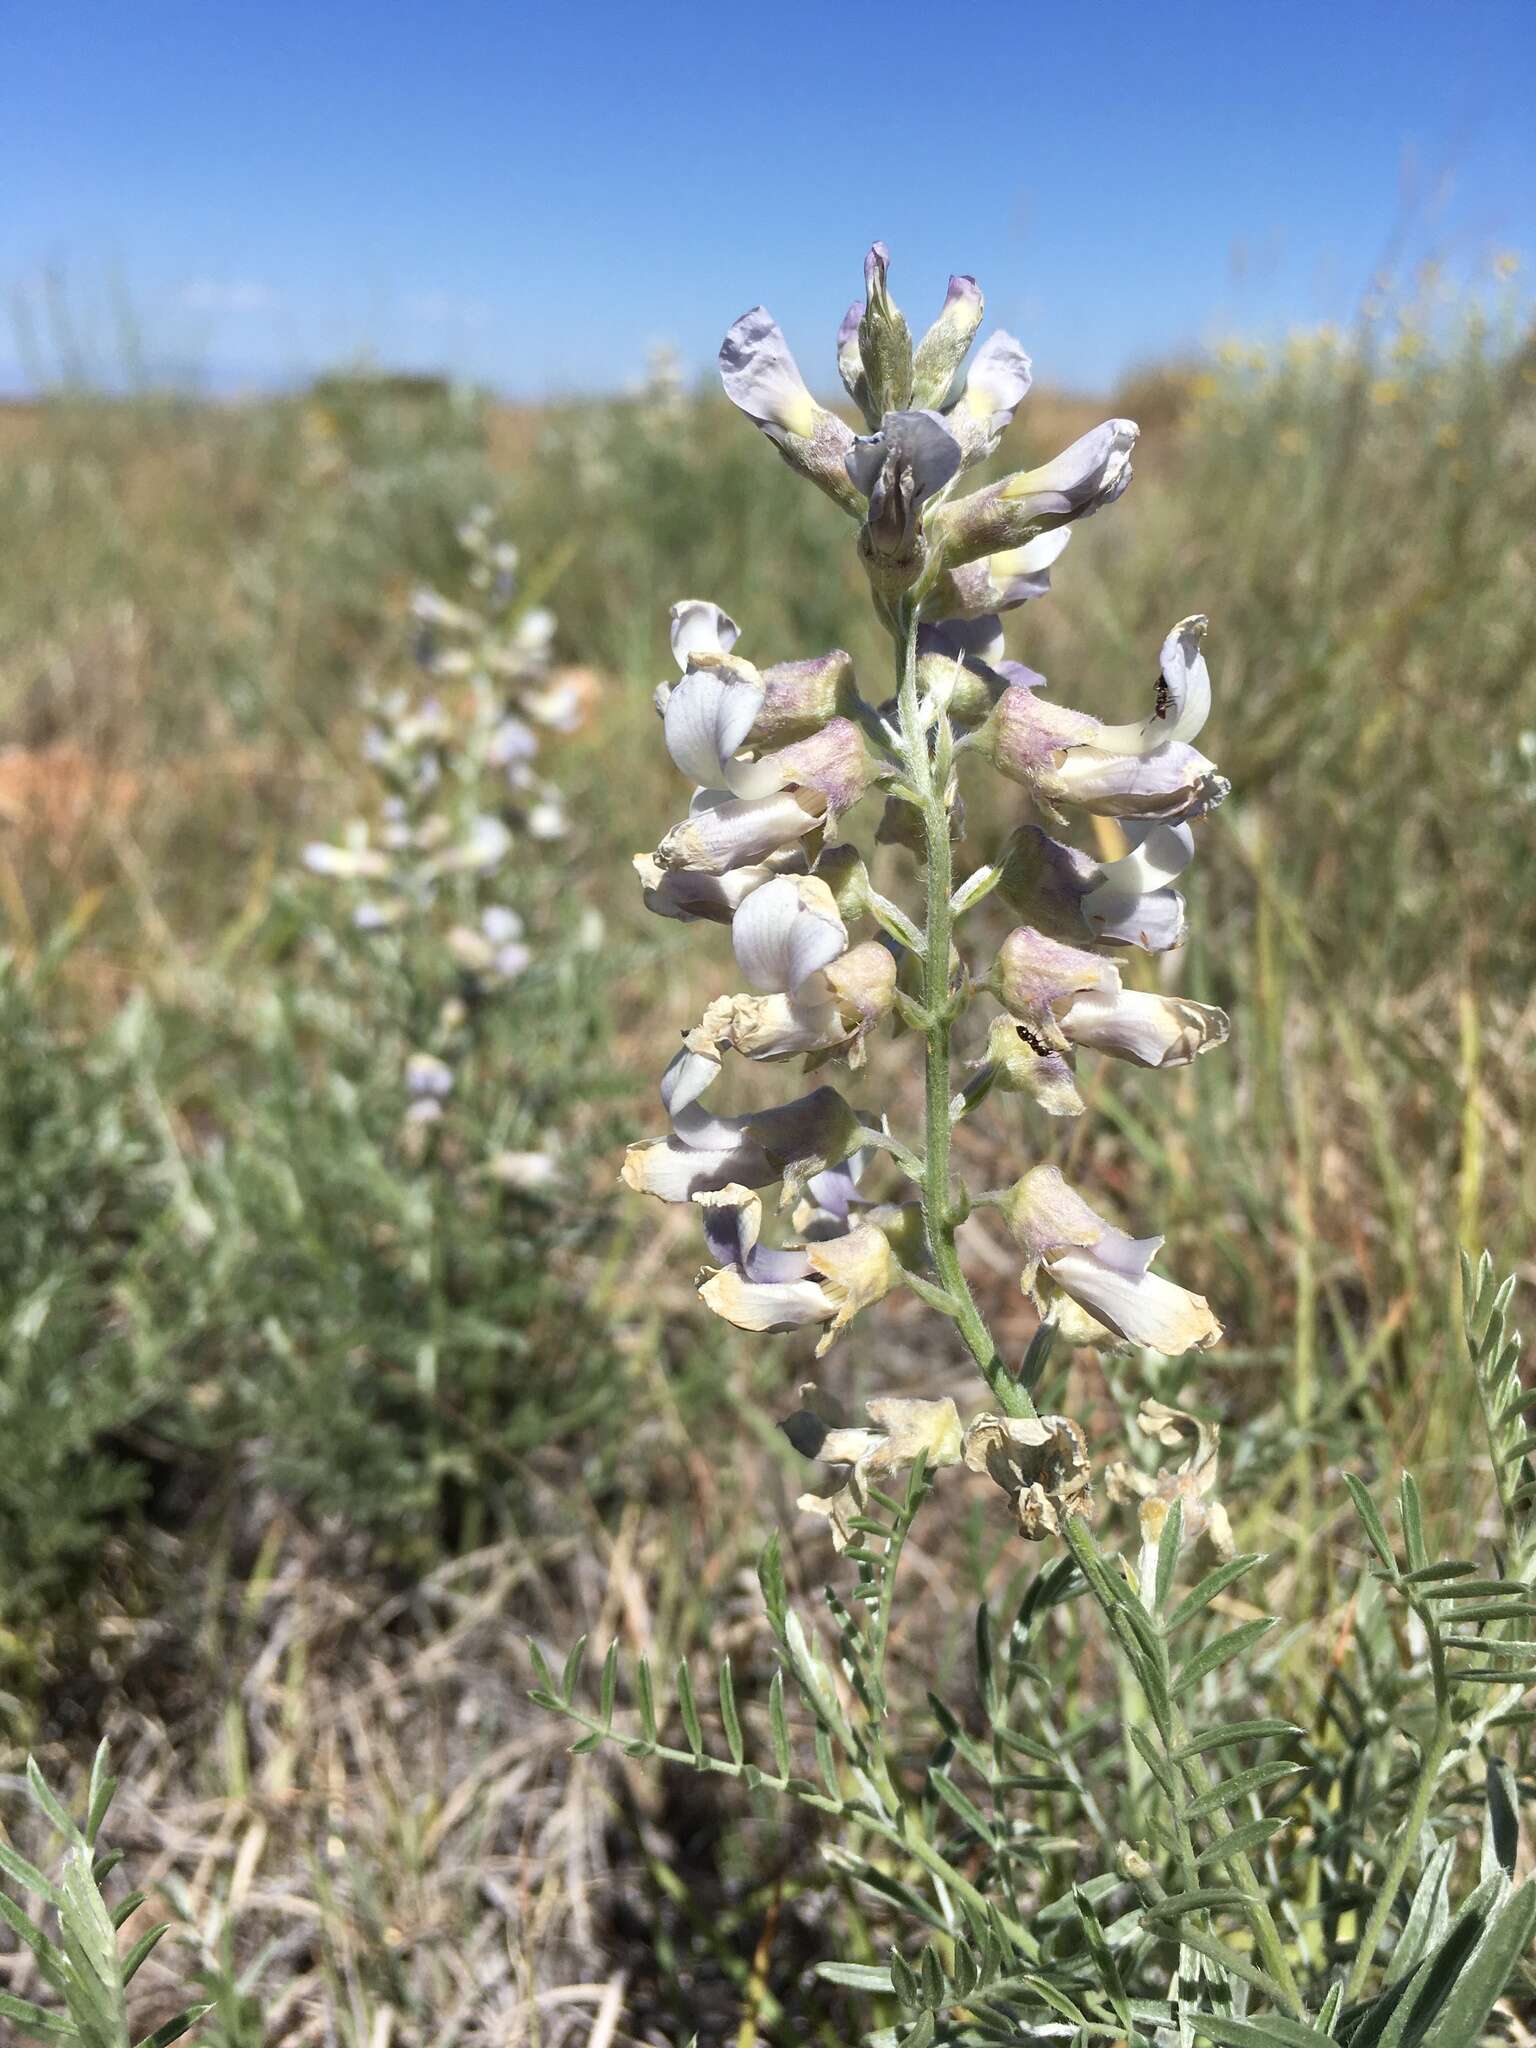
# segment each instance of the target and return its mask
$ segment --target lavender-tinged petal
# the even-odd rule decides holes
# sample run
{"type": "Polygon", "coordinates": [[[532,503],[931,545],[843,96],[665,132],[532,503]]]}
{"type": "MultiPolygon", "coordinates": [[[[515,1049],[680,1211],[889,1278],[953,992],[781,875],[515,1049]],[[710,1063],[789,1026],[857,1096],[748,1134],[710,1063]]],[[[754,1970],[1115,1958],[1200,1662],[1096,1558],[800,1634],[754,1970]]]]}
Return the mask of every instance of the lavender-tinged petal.
{"type": "Polygon", "coordinates": [[[1222,1331],[1204,1299],[1147,1270],[1134,1276],[1103,1262],[1091,1252],[1067,1252],[1050,1259],[1048,1269],[1054,1284],[1123,1340],[1171,1356],[1212,1345],[1222,1331]]]}
{"type": "Polygon", "coordinates": [[[1160,667],[1152,714],[1145,722],[1105,727],[1099,745],[1114,751],[1148,754],[1169,744],[1193,741],[1206,722],[1211,704],[1211,683],[1201,644],[1208,622],[1202,614],[1181,621],[1166,637],[1160,653],[1160,667]]]}
{"type": "Polygon", "coordinates": [[[869,523],[873,529],[890,529],[891,536],[909,540],[923,506],[955,476],[963,459],[960,445],[938,414],[930,411],[888,413],[876,434],[856,438],[845,462],[850,481],[869,498],[869,523]]]}
{"type": "Polygon", "coordinates": [[[836,351],[839,374],[845,390],[868,419],[870,414],[869,391],[859,347],[859,327],[866,309],[864,300],[855,300],[844,315],[837,334],[836,351]]]}
{"type": "Polygon", "coordinates": [[[663,733],[668,752],[677,768],[696,784],[715,788],[727,781],[726,765],[746,741],[763,703],[762,689],[710,669],[690,670],[669,694],[663,715],[663,733]]]}
{"type": "Polygon", "coordinates": [[[817,409],[780,327],[760,305],[741,316],[728,331],[719,351],[720,376],[728,398],[754,421],[808,439],[815,431],[817,409]]]}
{"type": "Polygon", "coordinates": [[[699,1193],[720,1189],[732,1183],[762,1187],[780,1177],[759,1146],[739,1136],[730,1148],[706,1149],[690,1146],[674,1135],[665,1139],[645,1141],[631,1146],[626,1153],[622,1176],[627,1186],[671,1203],[690,1202],[699,1193]]]}
{"type": "Polygon", "coordinates": [[[739,637],[739,627],[721,607],[708,600],[684,599],[674,604],[670,611],[670,638],[672,650],[680,669],[686,670],[693,654],[729,654],[739,637]]]}
{"type": "Polygon", "coordinates": [[[994,452],[1032,382],[1031,360],[1015,337],[1000,330],[989,336],[973,359],[963,384],[947,409],[969,464],[985,459],[994,452]]]}
{"type": "Polygon", "coordinates": [[[1002,622],[995,612],[969,618],[952,618],[918,626],[918,655],[934,654],[951,658],[975,658],[996,669],[1003,654],[1004,642],[1002,622]]]}
{"type": "Polygon", "coordinates": [[[661,1079],[660,1092],[663,1105],[674,1124],[720,1076],[720,1062],[684,1047],[670,1061],[661,1079]]]}
{"type": "Polygon", "coordinates": [[[785,877],[766,883],[747,898],[733,920],[732,941],[738,962],[750,985],[760,991],[794,994],[808,977],[839,957],[847,948],[848,934],[826,885],[814,879],[785,877]]]}
{"type": "Polygon", "coordinates": [[[1105,816],[1150,818],[1174,823],[1204,815],[1222,802],[1231,787],[1206,757],[1184,743],[1170,742],[1147,754],[1120,754],[1101,751],[1102,731],[1087,744],[1073,747],[1042,782],[1043,792],[1053,799],[1074,803],[1105,816]]]}
{"type": "Polygon", "coordinates": [[[1060,1029],[1074,1044],[1121,1058],[1151,1070],[1188,1065],[1199,1055],[1224,1043],[1229,1035],[1229,1020],[1221,1010],[1185,998],[1118,988],[1088,992],[1074,998],[1059,1014],[1060,1029]]]}

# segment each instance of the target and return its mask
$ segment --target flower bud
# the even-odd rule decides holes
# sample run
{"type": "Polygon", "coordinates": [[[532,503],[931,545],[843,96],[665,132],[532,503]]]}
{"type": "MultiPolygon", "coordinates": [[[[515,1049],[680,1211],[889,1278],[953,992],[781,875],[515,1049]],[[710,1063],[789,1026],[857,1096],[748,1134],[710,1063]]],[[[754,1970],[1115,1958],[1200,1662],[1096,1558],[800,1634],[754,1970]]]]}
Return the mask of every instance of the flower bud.
{"type": "Polygon", "coordinates": [[[961,446],[935,411],[888,412],[876,433],[856,439],[846,461],[850,480],[868,497],[868,514],[861,545],[887,565],[906,564],[911,566],[910,583],[921,567],[920,522],[927,501],[946,486],[960,468],[961,446]]]}
{"type": "Polygon", "coordinates": [[[882,242],[872,245],[865,262],[866,300],[858,331],[859,355],[872,406],[877,416],[905,410],[911,404],[913,384],[913,353],[910,332],[904,317],[890,296],[887,285],[889,251],[882,242]]]}
{"type": "MultiPolygon", "coordinates": [[[[886,800],[876,835],[876,844],[899,846],[912,853],[922,865],[926,863],[927,848],[921,811],[907,799],[893,795],[886,800]]],[[[949,835],[953,845],[964,837],[966,813],[963,801],[957,794],[949,807],[949,835]]]]}
{"type": "Polygon", "coordinates": [[[826,654],[799,661],[776,664],[761,672],[762,702],[747,742],[756,749],[808,738],[837,716],[854,714],[859,702],[852,658],[845,650],[835,649],[826,654]]]}
{"type": "Polygon", "coordinates": [[[983,317],[984,300],[975,278],[967,275],[951,275],[944,306],[917,346],[913,357],[912,403],[919,407],[938,407],[944,404],[983,317]]]}
{"type": "Polygon", "coordinates": [[[762,765],[779,776],[787,789],[822,799],[829,821],[834,823],[863,796],[873,783],[889,773],[889,769],[870,754],[861,728],[844,716],[830,719],[819,731],[764,758],[762,765]]]}
{"type": "Polygon", "coordinates": [[[868,426],[873,429],[878,423],[880,414],[871,401],[868,379],[865,375],[859,345],[859,329],[866,302],[859,298],[850,305],[839,328],[836,344],[836,353],[840,377],[850,398],[858,407],[868,426]]]}
{"type": "Polygon", "coordinates": [[[844,921],[852,922],[868,914],[870,907],[870,890],[868,873],[862,858],[852,845],[841,844],[824,850],[818,860],[815,872],[828,888],[844,921]]]}

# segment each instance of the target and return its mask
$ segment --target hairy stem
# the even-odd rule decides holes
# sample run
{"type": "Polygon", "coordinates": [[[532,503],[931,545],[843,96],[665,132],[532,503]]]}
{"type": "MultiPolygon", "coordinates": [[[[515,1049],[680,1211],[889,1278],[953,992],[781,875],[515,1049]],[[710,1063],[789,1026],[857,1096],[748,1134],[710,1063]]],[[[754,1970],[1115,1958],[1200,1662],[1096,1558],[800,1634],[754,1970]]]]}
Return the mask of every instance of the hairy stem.
{"type": "Polygon", "coordinates": [[[955,1016],[950,973],[953,874],[948,795],[952,752],[948,717],[941,711],[933,751],[922,723],[916,676],[916,611],[911,608],[898,644],[899,721],[909,778],[922,815],[927,876],[927,909],[922,951],[925,1054],[925,1129],[922,1185],[925,1231],[937,1278],[954,1302],[952,1317],[1004,1415],[1033,1418],[1035,1406],[999,1353],[969,1287],[957,1249],[955,1232],[967,1209],[955,1203],[951,1180],[951,1035],[955,1016]]]}

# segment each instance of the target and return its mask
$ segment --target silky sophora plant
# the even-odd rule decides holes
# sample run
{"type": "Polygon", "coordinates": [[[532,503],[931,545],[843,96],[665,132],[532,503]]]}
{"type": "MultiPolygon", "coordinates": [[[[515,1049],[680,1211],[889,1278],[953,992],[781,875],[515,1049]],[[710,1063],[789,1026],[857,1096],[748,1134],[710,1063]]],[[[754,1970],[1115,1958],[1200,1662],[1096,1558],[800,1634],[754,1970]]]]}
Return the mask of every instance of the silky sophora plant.
{"type": "MultiPolygon", "coordinates": [[[[518,549],[500,534],[491,507],[478,507],[460,524],[456,536],[464,559],[463,590],[454,598],[427,586],[412,594],[417,661],[427,687],[369,692],[362,749],[375,816],[353,819],[334,840],[315,840],[302,853],[306,869],[335,883],[351,933],[393,967],[392,984],[408,1013],[402,1021],[411,1045],[403,1069],[408,1121],[419,1129],[439,1121],[483,1035],[489,1005],[513,989],[535,958],[522,910],[534,853],[563,838],[568,826],[561,792],[538,768],[540,734],[573,730],[581,711],[579,692],[551,666],[557,621],[520,589],[518,549]]],[[[522,1178],[538,1183],[549,1170],[543,1154],[507,1155],[522,1178]]]]}
{"type": "Polygon", "coordinates": [[[1051,462],[961,494],[962,477],[994,454],[1030,383],[1030,362],[1012,336],[994,333],[965,365],[983,310],[974,279],[954,277],[939,317],[914,347],[877,244],[838,338],[837,362],[866,434],[815,400],[766,310],[738,319],[720,350],[724,389],[786,459],[850,515],[876,610],[894,645],[895,696],[871,702],[842,650],[758,667],[719,605],[687,598],[671,610],[677,678],[657,691],[667,752],[694,789],[686,814],[637,865],[649,908],[674,920],[728,925],[741,988],[708,1002],[661,1079],[668,1129],[631,1146],[622,1171],[630,1187],[700,1214],[708,1308],[745,1331],[817,1330],[823,1352],[857,1314],[903,1286],[951,1325],[985,1385],[968,1417],[953,1398],[875,1393],[854,1423],[812,1385],[783,1425],[794,1449],[831,1476],[799,1505],[825,1518],[853,1585],[825,1590],[836,1654],[791,1602],[777,1537],[759,1567],[780,1664],[764,1698],[742,1695],[727,1659],[711,1735],[685,1663],[667,1706],[643,1657],[626,1679],[615,1643],[589,1706],[579,1643],[558,1678],[535,1644],[536,1701],[578,1725],[578,1753],[609,1743],[798,1801],[829,1817],[823,1851],[859,1930],[858,1960],[823,1962],[822,1978],[876,2002],[871,2048],[1064,2041],[1155,2048],[1459,2048],[1476,2041],[1536,1931],[1536,1886],[1515,1884],[1536,1606],[1528,1395],[1487,1260],[1461,1281],[1470,1359],[1495,1451],[1506,1540],[1490,1561],[1432,1556],[1412,1478],[1400,1490],[1398,1545],[1364,1484],[1350,1476],[1364,1561],[1348,1625],[1287,1663],[1263,1611],[1219,1494],[1216,1425],[1153,1398],[1140,1405],[1138,1442],[1102,1470],[1103,1494],[1130,1511],[1130,1547],[1102,1544],[1085,1429],[1035,1403],[1053,1339],[1179,1358],[1216,1344],[1222,1330],[1206,1300],[1152,1269],[1163,1240],[1127,1235],[1049,1163],[1028,1164],[1009,1187],[967,1189],[954,1166],[953,1130],[998,1091],[1027,1096],[1047,1118],[1079,1117],[1078,1049],[1157,1069],[1185,1066],[1228,1036],[1219,1009],[1131,984],[1128,954],[1178,948],[1196,828],[1229,787],[1196,745],[1212,702],[1199,615],[1168,631],[1143,715],[1112,725],[1053,702],[1041,676],[1004,657],[1001,613],[1042,596],[1076,523],[1113,503],[1129,484],[1136,425],[1108,419],[1051,462]],[[975,1695],[929,1692],[925,1720],[886,1681],[897,1569],[914,1518],[946,1466],[995,1482],[1044,1562],[977,1610],[975,1695]],[[1042,1322],[1022,1361],[1001,1354],[968,1281],[959,1232],[983,1206],[1005,1223],[1042,1322]],[[822,1077],[834,1061],[858,1071],[883,1028],[923,1045],[922,1125],[904,1129],[822,1077]],[[1036,812],[961,877],[958,771],[967,756],[1025,790],[1036,812]],[[855,805],[880,794],[879,843],[916,853],[924,902],[909,910],[879,889],[842,828],[855,805]],[[712,1106],[730,1064],[801,1062],[814,1084],[775,1107],[731,1115],[712,1106]],[[993,897],[1018,920],[998,946],[966,957],[966,918],[993,897]],[[1073,810],[1113,822],[1121,850],[1091,855],[1056,835],[1073,810]],[[1486,1808],[1478,1883],[1459,1886],[1470,1806],[1486,1808]]]}
{"type": "Polygon", "coordinates": [[[1089,1506],[1084,1443],[1070,1419],[1037,1415],[1024,1380],[997,1351],[967,1282],[955,1235],[973,1205],[997,1207],[1023,1253],[1024,1281],[1055,1328],[1175,1354],[1214,1342],[1220,1330],[1205,1301],[1151,1270],[1161,1239],[1127,1237],[1049,1166],[1035,1166],[1005,1191],[966,1191],[953,1172],[951,1130],[994,1090],[1025,1092],[1053,1117],[1082,1113],[1073,1064],[1079,1046],[1158,1069],[1186,1064],[1226,1038],[1226,1017],[1207,1005],[1126,987],[1115,954],[1129,945],[1164,952],[1182,938],[1183,903],[1172,883],[1194,853],[1193,827],[1228,787],[1194,744],[1211,704],[1200,617],[1183,620],[1164,639],[1152,704],[1132,723],[1112,726],[1046,698],[1043,677],[1004,657],[1000,613],[1044,594],[1075,523],[1114,502],[1129,484],[1137,426],[1111,418],[1045,466],[959,496],[964,474],[993,454],[1030,384],[1030,361],[1012,335],[994,333],[965,364],[983,309],[974,279],[955,277],[938,320],[915,347],[887,288],[887,252],[877,244],[866,263],[867,298],[849,310],[838,339],[839,370],[870,431],[861,437],[810,396],[778,327],[761,307],[737,320],[720,351],[724,389],[792,465],[851,514],[875,606],[894,643],[896,697],[877,707],[860,695],[846,653],[757,668],[738,652],[739,628],[716,604],[691,599],[672,608],[672,645],[682,676],[658,693],[667,751],[696,788],[687,814],[638,865],[650,907],[667,917],[727,922],[744,991],[712,1001],[662,1078],[670,1131],[629,1151],[624,1176],[634,1189],[699,1207],[712,1268],[700,1291],[713,1311],[748,1331],[823,1326],[822,1350],[862,1308],[904,1284],[954,1324],[990,1389],[991,1405],[962,1428],[953,1401],[875,1401],[872,1430],[844,1428],[817,1392],[789,1426],[792,1441],[847,1477],[817,1504],[845,1544],[872,1473],[963,1462],[1004,1485],[1026,1534],[1039,1537],[1089,1506]],[[891,1021],[924,1043],[925,1127],[915,1143],[860,1114],[833,1085],[746,1118],[715,1115],[702,1101],[730,1059],[860,1066],[871,1034],[891,1021]],[[1065,805],[1118,821],[1127,851],[1101,863],[1028,823],[956,887],[960,762],[968,754],[1026,790],[1053,824],[1065,805]],[[881,894],[839,832],[852,806],[876,791],[886,799],[880,837],[916,850],[926,878],[924,910],[911,915],[881,894]],[[966,915],[996,891],[1021,920],[989,962],[965,961],[955,943],[966,915]],[[982,1001],[995,1010],[981,1061],[960,1074],[952,1050],[961,1020],[982,1001]],[[780,1185],[791,1241],[764,1242],[762,1190],[780,1185]],[[871,1194],[877,1160],[898,1183],[891,1200],[871,1194]]]}

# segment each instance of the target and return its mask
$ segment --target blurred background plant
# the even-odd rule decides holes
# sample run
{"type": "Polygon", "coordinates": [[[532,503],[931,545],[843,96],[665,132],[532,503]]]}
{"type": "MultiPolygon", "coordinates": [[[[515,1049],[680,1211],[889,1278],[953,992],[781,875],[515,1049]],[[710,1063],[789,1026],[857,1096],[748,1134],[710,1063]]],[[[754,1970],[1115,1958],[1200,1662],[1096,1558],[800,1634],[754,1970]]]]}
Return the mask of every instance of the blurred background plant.
{"type": "MultiPolygon", "coordinates": [[[[648,1112],[657,1032],[708,993],[686,933],[635,943],[642,910],[611,878],[671,817],[671,775],[654,740],[651,685],[670,669],[660,591],[705,590],[785,654],[876,651],[838,517],[769,463],[716,399],[662,378],[630,398],[534,412],[364,377],[240,408],[71,394],[2,414],[0,888],[8,945],[0,1198],[3,1713],[61,1783],[112,1733],[141,1883],[172,1885],[226,1989],[198,2039],[356,2041],[847,2040],[855,2007],[811,1970],[826,1955],[884,1957],[887,1907],[815,1852],[815,1821],[771,1822],[741,1786],[562,1755],[567,1736],[522,1705],[515,1637],[621,1636],[664,1669],[729,1653],[749,1724],[772,1675],[748,1567],[802,1481],[771,1433],[804,1339],[728,1351],[696,1312],[681,1239],[606,1205],[620,1130],[648,1112]],[[402,1121],[401,1076],[421,1034],[333,883],[295,879],[301,847],[378,808],[359,687],[449,695],[404,660],[412,590],[468,600],[458,527],[483,502],[532,568],[531,596],[557,614],[551,669],[586,669],[583,722],[540,750],[572,828],[506,873],[531,961],[483,1010],[485,1035],[432,1145],[402,1121]],[[558,1150],[559,1182],[528,1191],[480,1171],[495,1153],[558,1150]]],[[[1271,1611],[1316,1613],[1321,1635],[1276,1634],[1267,1667],[1366,1724],[1413,1656],[1385,1620],[1356,1664],[1362,1543],[1340,1475],[1417,1472],[1430,1556],[1487,1454],[1461,1347],[1456,1245],[1488,1243],[1498,1269],[1532,1279],[1530,773],[1536,355],[1525,327],[1473,308],[1419,322],[1414,306],[1370,306],[1353,333],[1156,373],[1092,401],[1036,393],[997,463],[1043,458],[1108,409],[1143,418],[1134,490],[1074,546],[1013,648],[1091,710],[1180,610],[1220,619],[1215,749],[1238,792],[1206,827],[1186,983],[1233,1013],[1228,1051],[1179,1076],[1115,1078],[1060,1164],[1168,1228],[1170,1270],[1220,1303],[1229,1343],[1202,1371],[1199,1408],[1229,1425],[1223,1487],[1240,1549],[1264,1551],[1271,1611]]],[[[892,1683],[965,1686],[977,1599],[1008,1588],[1019,1560],[995,1530],[931,1515],[908,1553],[930,1592],[891,1636],[892,1683]]],[[[1080,1360],[1071,1396],[1095,1446],[1134,1442],[1138,1402],[1189,1390],[1080,1360]]],[[[927,1381],[917,1324],[893,1309],[877,1337],[856,1329],[831,1385],[927,1381]]],[[[1001,1261],[985,1302],[1001,1340],[1023,1352],[1031,1321],[1001,1261]]],[[[1060,1705],[1070,1727],[1120,1710],[1090,1659],[1060,1705]]],[[[790,1593],[822,1573],[809,1541],[790,1593]]]]}

